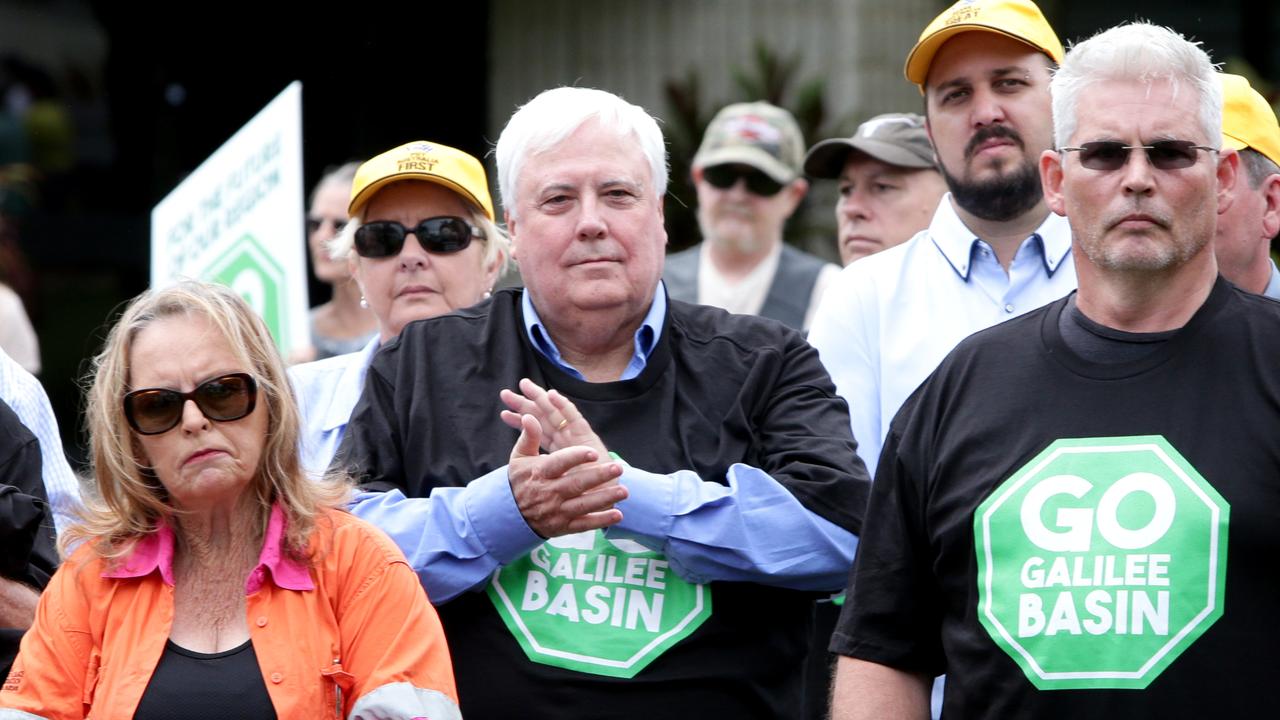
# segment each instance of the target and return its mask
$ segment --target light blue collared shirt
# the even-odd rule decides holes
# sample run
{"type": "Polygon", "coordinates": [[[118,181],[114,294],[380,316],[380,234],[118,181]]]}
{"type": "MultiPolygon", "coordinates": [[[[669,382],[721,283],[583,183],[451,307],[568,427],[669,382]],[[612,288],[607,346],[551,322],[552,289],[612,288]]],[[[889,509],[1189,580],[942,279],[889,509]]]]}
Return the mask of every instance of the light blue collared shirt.
{"type": "MultiPolygon", "coordinates": [[[[706,481],[687,469],[668,474],[650,473],[625,463],[620,483],[628,488],[629,497],[618,505],[624,520],[607,531],[664,553],[673,570],[689,582],[743,581],[804,590],[831,590],[843,586],[857,545],[857,536],[806,509],[792,493],[764,471],[741,463],[730,466],[724,483],[706,481]]],[[[405,553],[434,603],[442,603],[485,582],[494,571],[544,542],[525,524],[511,492],[506,465],[460,487],[437,487],[428,498],[406,498],[400,490],[358,494],[351,511],[386,532],[405,553]]],[[[632,378],[642,372],[664,329],[667,304],[664,287],[660,287],[636,337],[636,350],[621,380],[632,378]]],[[[526,330],[537,351],[577,378],[582,375],[564,363],[524,292],[522,305],[526,330]]]]}
{"type": "Polygon", "coordinates": [[[60,534],[75,521],[77,512],[81,506],[79,481],[71,469],[64,453],[56,420],[46,393],[38,380],[4,352],[0,350],[0,399],[10,406],[19,419],[38,440],[42,461],[42,479],[51,509],[56,530],[60,534]]]}
{"type": "Polygon", "coordinates": [[[289,367],[288,374],[296,395],[302,424],[299,445],[303,469],[313,478],[319,478],[326,472],[344,435],[350,417],[363,389],[367,370],[380,345],[380,338],[376,336],[358,351],[289,367]]]}
{"type": "Polygon", "coordinates": [[[940,203],[929,227],[903,244],[853,262],[845,268],[820,302],[808,339],[818,351],[841,396],[847,401],[858,451],[873,478],[889,423],[904,402],[960,341],[971,334],[1054,301],[1077,287],[1075,269],[1071,254],[1071,230],[1065,218],[1051,213],[1019,247],[1006,273],[992,248],[966,227],[953,208],[949,193],[940,203]]]}
{"type": "Polygon", "coordinates": [[[1280,300],[1280,268],[1277,268],[1275,261],[1272,261],[1273,271],[1268,284],[1263,293],[1267,297],[1278,300],[1280,300]]]}
{"type": "MultiPolygon", "coordinates": [[[[649,309],[634,337],[634,354],[618,380],[628,380],[637,377],[647,365],[648,358],[655,347],[663,329],[667,306],[665,286],[660,282],[649,309]]],[[[584,376],[575,368],[564,361],[557,347],[545,329],[527,291],[522,296],[522,310],[525,327],[530,341],[541,354],[574,378],[585,381],[584,376]]]]}

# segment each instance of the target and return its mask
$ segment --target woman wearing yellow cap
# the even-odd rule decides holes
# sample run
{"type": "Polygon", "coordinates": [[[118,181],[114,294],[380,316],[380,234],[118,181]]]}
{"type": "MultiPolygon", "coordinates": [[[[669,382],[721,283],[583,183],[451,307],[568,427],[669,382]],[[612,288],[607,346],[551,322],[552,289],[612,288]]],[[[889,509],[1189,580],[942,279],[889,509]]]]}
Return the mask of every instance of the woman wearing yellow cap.
{"type": "Polygon", "coordinates": [[[366,305],[377,319],[378,335],[357,352],[292,367],[289,373],[298,395],[304,425],[301,446],[304,468],[314,475],[323,474],[332,459],[363,386],[367,366],[381,344],[397,336],[407,323],[473,305],[489,294],[509,256],[509,241],[495,223],[486,174],[480,161],[467,153],[438,143],[415,141],[382,153],[359,166],[353,183],[348,213],[352,219],[330,245],[332,257],[347,259],[366,305]]]}

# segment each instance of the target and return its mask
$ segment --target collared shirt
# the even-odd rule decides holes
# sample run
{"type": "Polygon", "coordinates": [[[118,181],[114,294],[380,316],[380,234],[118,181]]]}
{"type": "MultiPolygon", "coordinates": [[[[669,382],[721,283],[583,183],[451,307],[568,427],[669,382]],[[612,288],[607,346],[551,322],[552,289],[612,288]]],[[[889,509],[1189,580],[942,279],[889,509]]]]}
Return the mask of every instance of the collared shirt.
{"type": "MultiPolygon", "coordinates": [[[[733,313],[758,315],[765,303],[779,265],[782,248],[780,243],[754,268],[746,276],[732,282],[717,269],[711,257],[710,242],[700,242],[697,287],[698,303],[719,307],[733,313]]],[[[811,293],[804,319],[804,328],[810,327],[821,297],[839,274],[840,267],[827,263],[818,274],[811,293]]]]}
{"type": "MultiPolygon", "coordinates": [[[[768,473],[743,463],[730,466],[723,483],[705,480],[688,470],[665,474],[648,472],[625,463],[619,482],[628,488],[629,497],[620,504],[624,520],[608,532],[649,543],[658,538],[672,568],[688,581],[701,583],[717,580],[755,582],[803,590],[832,590],[844,583],[857,543],[857,536],[807,509],[800,500],[768,473]],[[759,542],[764,537],[787,537],[787,543],[759,542]],[[806,548],[803,559],[793,556],[796,547],[806,548]]],[[[360,493],[353,502],[351,511],[387,532],[405,552],[434,603],[442,603],[488,580],[495,570],[544,542],[525,522],[512,495],[507,466],[502,466],[460,487],[436,487],[427,498],[407,497],[399,490],[360,493]]],[[[667,306],[664,286],[660,286],[636,336],[636,350],[622,381],[639,375],[664,328],[667,306]]],[[[582,375],[562,361],[525,292],[520,300],[525,330],[537,351],[570,374],[582,375]]]]}
{"type": "Polygon", "coordinates": [[[820,303],[809,338],[849,406],[851,425],[860,454],[873,476],[889,423],[907,397],[920,385],[954,347],[968,335],[1056,300],[1076,287],[1076,276],[1071,254],[1071,231],[1065,218],[1051,213],[1019,247],[1006,273],[992,248],[967,228],[956,213],[948,193],[941,202],[929,227],[901,245],[861,259],[845,268],[820,303]]]}
{"type": "MultiPolygon", "coordinates": [[[[272,508],[258,564],[246,578],[245,591],[247,595],[258,591],[267,577],[279,588],[302,591],[315,589],[307,566],[287,554],[283,547],[285,519],[282,509],[277,502],[272,508]]],[[[156,531],[140,539],[123,562],[102,572],[101,577],[118,579],[143,577],[157,571],[168,586],[174,586],[173,563],[175,544],[175,532],[163,521],[156,531]]]]}
{"type": "Polygon", "coordinates": [[[75,521],[76,515],[81,506],[79,481],[71,469],[64,454],[57,423],[47,396],[40,382],[5,353],[0,350],[0,398],[10,406],[21,421],[37,438],[40,446],[42,463],[41,475],[52,510],[56,529],[60,533],[75,521]]]}
{"type": "MultiPolygon", "coordinates": [[[[246,580],[245,620],[269,696],[280,718],[403,717],[459,718],[451,661],[440,622],[403,556],[383,534],[359,519],[333,509],[320,512],[309,542],[310,566],[289,558],[283,552],[284,517],[278,505],[273,510],[258,565],[246,580]]],[[[87,542],[62,564],[41,599],[40,609],[0,696],[0,717],[40,718],[93,717],[105,720],[131,718],[163,653],[174,619],[173,532],[163,527],[140,541],[121,565],[99,557],[87,542]]]]}
{"type": "Polygon", "coordinates": [[[1274,299],[1280,300],[1280,267],[1278,269],[1274,260],[1272,262],[1273,270],[1268,284],[1263,293],[1267,297],[1274,299]]]}
{"type": "MultiPolygon", "coordinates": [[[[649,309],[634,336],[634,354],[618,380],[634,379],[642,372],[662,330],[665,319],[667,303],[665,285],[660,280],[649,309]]],[[[546,330],[530,298],[528,291],[522,293],[522,309],[525,326],[530,341],[539,352],[558,367],[577,379],[586,381],[581,372],[564,361],[558,348],[546,330]]]]}
{"type": "Polygon", "coordinates": [[[320,478],[329,467],[345,432],[348,421],[363,388],[368,367],[380,345],[380,338],[375,336],[359,351],[289,367],[288,373],[297,398],[302,423],[299,445],[303,469],[313,478],[320,478]]]}

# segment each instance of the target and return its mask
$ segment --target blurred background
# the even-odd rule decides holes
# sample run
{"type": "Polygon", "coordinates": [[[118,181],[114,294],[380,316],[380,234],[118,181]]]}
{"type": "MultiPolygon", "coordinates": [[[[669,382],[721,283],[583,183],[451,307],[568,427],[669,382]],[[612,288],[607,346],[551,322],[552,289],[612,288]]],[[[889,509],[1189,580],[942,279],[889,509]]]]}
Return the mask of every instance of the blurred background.
{"type": "MultiPolygon", "coordinates": [[[[21,296],[41,343],[41,373],[73,461],[84,462],[79,381],[119,305],[148,284],[149,210],[292,80],[303,81],[304,175],[308,190],[329,166],[371,155],[412,139],[431,139],[484,156],[514,108],[544,88],[567,84],[605,88],[641,105],[662,120],[671,151],[672,183],[666,210],[672,251],[698,241],[688,166],[706,124],[718,108],[732,101],[767,99],[796,113],[808,143],[852,132],[858,122],[878,113],[921,109],[920,94],[901,77],[905,54],[928,21],[950,3],[931,0],[486,0],[410,6],[366,2],[326,9],[261,2],[161,3],[79,0],[0,0],[0,278],[21,296]]],[[[1274,104],[1280,71],[1280,6],[1271,0],[1169,3],[1162,0],[1046,0],[1039,5],[1066,42],[1130,18],[1151,19],[1201,41],[1229,71],[1246,75],[1274,104]]],[[[835,260],[832,183],[822,182],[788,225],[788,241],[835,260]]],[[[311,284],[311,304],[324,302],[327,285],[311,284]]]]}

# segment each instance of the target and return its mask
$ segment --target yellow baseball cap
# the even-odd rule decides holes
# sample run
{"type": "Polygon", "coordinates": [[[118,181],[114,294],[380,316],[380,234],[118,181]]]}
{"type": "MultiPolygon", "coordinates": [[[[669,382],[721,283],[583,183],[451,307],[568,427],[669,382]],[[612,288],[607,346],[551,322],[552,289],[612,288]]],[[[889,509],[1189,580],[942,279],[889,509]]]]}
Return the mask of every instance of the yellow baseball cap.
{"type": "Polygon", "coordinates": [[[379,189],[393,182],[408,180],[432,182],[452,190],[482,209],[491,221],[495,218],[485,170],[479,160],[466,152],[438,143],[423,141],[413,141],[382,153],[365,162],[357,169],[352,186],[348,214],[353,218],[379,189]]]}
{"type": "Polygon", "coordinates": [[[1280,124],[1274,110],[1262,95],[1252,88],[1247,79],[1239,75],[1220,73],[1223,94],[1222,139],[1223,144],[1237,150],[1252,148],[1280,166],[1280,124]]]}
{"type": "Polygon", "coordinates": [[[1037,6],[1029,0],[960,0],[937,16],[925,29],[908,55],[904,71],[907,79],[920,87],[922,92],[934,57],[944,43],[957,34],[972,31],[981,31],[997,33],[1022,42],[1047,55],[1057,63],[1062,61],[1064,51],[1060,40],[1037,6]]]}

